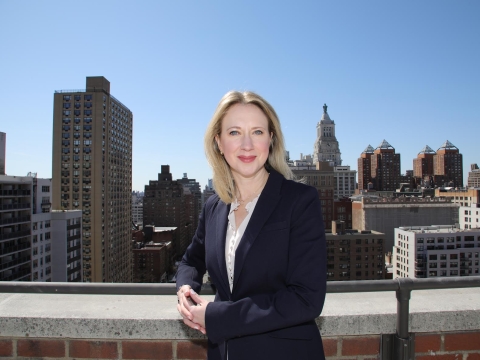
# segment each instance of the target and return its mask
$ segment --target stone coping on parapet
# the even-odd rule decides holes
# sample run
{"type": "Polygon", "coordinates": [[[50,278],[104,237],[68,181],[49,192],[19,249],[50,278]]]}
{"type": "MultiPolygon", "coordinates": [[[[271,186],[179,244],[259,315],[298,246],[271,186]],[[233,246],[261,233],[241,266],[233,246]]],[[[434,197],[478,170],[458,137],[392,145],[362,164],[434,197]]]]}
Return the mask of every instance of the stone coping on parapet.
{"type": "MultiPolygon", "coordinates": [[[[65,338],[112,339],[192,339],[204,338],[201,334],[186,327],[183,323],[176,309],[176,296],[168,295],[153,295],[149,296],[131,295],[74,295],[52,294],[0,294],[0,337],[65,338]]],[[[383,334],[395,333],[396,319],[396,298],[394,292],[338,293],[327,294],[324,310],[317,323],[323,336],[383,334]]],[[[460,289],[427,290],[413,291],[410,303],[410,331],[417,333],[480,330],[480,288],[460,289]]],[[[205,296],[210,300],[214,296],[205,296]]]]}

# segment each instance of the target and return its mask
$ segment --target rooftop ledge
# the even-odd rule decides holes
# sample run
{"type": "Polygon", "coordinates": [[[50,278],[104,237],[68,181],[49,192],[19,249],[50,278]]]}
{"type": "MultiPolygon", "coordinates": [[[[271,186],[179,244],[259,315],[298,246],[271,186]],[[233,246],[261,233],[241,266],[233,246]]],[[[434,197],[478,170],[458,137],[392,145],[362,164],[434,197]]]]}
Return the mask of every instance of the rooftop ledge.
{"type": "MultiPolygon", "coordinates": [[[[176,309],[176,295],[111,295],[17,294],[1,293],[0,298],[0,336],[42,338],[111,339],[156,339],[203,339],[203,335],[186,327],[183,323],[176,309]]],[[[395,291],[385,292],[357,293],[328,293],[322,315],[316,320],[322,336],[364,335],[373,334],[395,334],[396,318],[396,304],[395,291]]],[[[480,329],[480,288],[458,288],[460,289],[416,290],[412,292],[410,303],[409,331],[417,333],[467,331],[480,329]]],[[[205,297],[213,300],[213,295],[205,297]]]]}

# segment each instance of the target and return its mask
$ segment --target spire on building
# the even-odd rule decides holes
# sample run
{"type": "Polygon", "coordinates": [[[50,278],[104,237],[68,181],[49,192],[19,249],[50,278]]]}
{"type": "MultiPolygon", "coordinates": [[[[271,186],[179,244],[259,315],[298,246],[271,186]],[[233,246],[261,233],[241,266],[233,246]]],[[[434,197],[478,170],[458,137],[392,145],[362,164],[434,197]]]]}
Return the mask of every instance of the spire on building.
{"type": "Polygon", "coordinates": [[[313,163],[322,162],[328,162],[332,164],[332,166],[340,166],[342,161],[338,142],[335,135],[335,123],[329,116],[327,111],[328,107],[324,103],[323,112],[321,119],[317,125],[317,137],[314,144],[313,163]]]}
{"type": "Polygon", "coordinates": [[[431,148],[427,145],[418,153],[418,155],[423,154],[435,154],[436,152],[431,148]]]}
{"type": "Polygon", "coordinates": [[[324,124],[333,123],[333,121],[331,120],[327,111],[328,106],[325,103],[323,107],[323,112],[320,123],[324,124]]]}
{"type": "Polygon", "coordinates": [[[373,154],[374,152],[374,148],[369,144],[362,153],[363,154],[373,154]]]}
{"type": "Polygon", "coordinates": [[[438,150],[458,150],[458,148],[449,141],[447,139],[441,146],[438,150]]]}
{"type": "Polygon", "coordinates": [[[381,144],[376,148],[379,149],[392,149],[394,150],[393,146],[392,146],[384,139],[381,144]]]}

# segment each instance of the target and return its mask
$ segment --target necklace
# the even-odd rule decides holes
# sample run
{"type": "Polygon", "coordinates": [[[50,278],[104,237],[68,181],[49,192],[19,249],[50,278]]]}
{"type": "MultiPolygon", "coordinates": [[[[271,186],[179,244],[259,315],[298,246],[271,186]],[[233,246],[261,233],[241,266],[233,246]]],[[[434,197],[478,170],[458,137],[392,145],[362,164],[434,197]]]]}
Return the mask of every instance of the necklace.
{"type": "Polygon", "coordinates": [[[238,192],[240,196],[237,196],[237,202],[242,205],[248,201],[246,200],[250,200],[255,198],[260,195],[268,179],[269,173],[267,173],[267,175],[262,183],[259,188],[250,195],[244,198],[241,197],[240,191],[238,191],[238,192]]]}

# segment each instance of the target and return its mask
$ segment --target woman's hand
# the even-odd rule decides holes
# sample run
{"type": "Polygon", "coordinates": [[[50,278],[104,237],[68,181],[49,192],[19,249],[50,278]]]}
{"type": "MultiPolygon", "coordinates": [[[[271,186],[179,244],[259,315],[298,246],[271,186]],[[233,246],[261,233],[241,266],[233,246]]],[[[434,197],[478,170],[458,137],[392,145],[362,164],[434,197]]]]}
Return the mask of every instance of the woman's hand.
{"type": "Polygon", "coordinates": [[[207,302],[203,300],[193,291],[189,285],[183,285],[177,293],[178,299],[177,309],[182,317],[185,324],[193,329],[198,330],[204,334],[206,334],[205,327],[205,307],[207,302]],[[198,307],[203,307],[202,311],[195,310],[197,308],[196,304],[201,304],[198,307]],[[201,324],[196,322],[196,319],[202,319],[201,324]],[[194,295],[197,300],[199,300],[199,303],[191,296],[194,295]],[[203,316],[198,314],[203,312],[203,316]]]}
{"type": "Polygon", "coordinates": [[[198,330],[202,332],[205,336],[206,332],[205,325],[205,316],[206,308],[209,302],[203,299],[191,288],[189,292],[191,298],[196,304],[196,306],[190,306],[190,312],[192,316],[191,321],[195,324],[199,325],[200,327],[198,330]]]}

